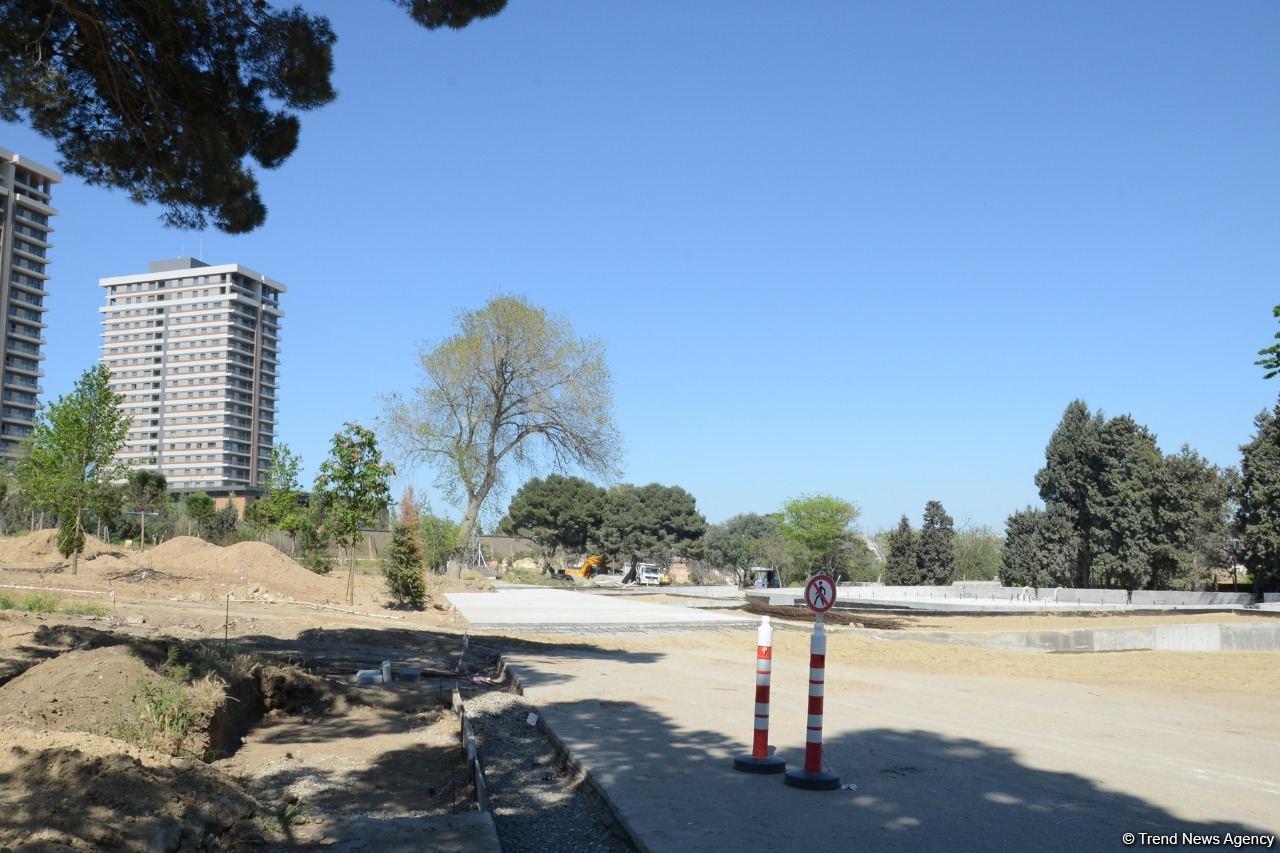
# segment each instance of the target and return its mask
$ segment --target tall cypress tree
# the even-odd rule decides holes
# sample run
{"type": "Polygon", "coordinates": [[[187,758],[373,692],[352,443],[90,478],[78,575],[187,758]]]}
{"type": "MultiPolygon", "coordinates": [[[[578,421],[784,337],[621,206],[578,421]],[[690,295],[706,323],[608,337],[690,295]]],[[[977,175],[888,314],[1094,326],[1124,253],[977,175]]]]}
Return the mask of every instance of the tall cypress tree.
{"type": "Polygon", "coordinates": [[[917,545],[916,533],[911,527],[908,517],[903,515],[896,529],[890,532],[888,539],[888,552],[885,564],[884,583],[891,585],[916,585],[920,583],[920,575],[916,557],[917,545]]]}
{"type": "Polygon", "coordinates": [[[920,583],[939,585],[950,583],[954,575],[956,562],[954,541],[955,535],[953,518],[948,515],[940,502],[935,500],[926,504],[916,557],[920,583]]]}
{"type": "Polygon", "coordinates": [[[1071,585],[1134,589],[1172,586],[1195,587],[1223,544],[1226,490],[1223,474],[1185,446],[1179,455],[1163,456],[1153,433],[1127,415],[1106,419],[1100,411],[1092,415],[1081,400],[1069,404],[1046,449],[1046,463],[1035,478],[1045,505],[1045,516],[1018,514],[1010,517],[1008,533],[1011,550],[1002,575],[1021,583],[1050,581],[1057,573],[1066,549],[1071,573],[1057,582],[1071,585]],[[1042,548],[1044,553],[1032,554],[1030,548],[1042,548]]]}
{"type": "Polygon", "coordinates": [[[1102,465],[1099,442],[1104,420],[1101,412],[1092,415],[1084,401],[1076,400],[1068,405],[1046,448],[1046,465],[1036,474],[1035,481],[1045,505],[1065,515],[1078,534],[1075,540],[1079,548],[1073,556],[1072,582],[1074,586],[1089,586],[1090,580],[1092,539],[1090,535],[1094,522],[1091,501],[1091,485],[1095,482],[1102,465]]]}
{"type": "Polygon", "coordinates": [[[1241,447],[1242,455],[1240,474],[1235,494],[1238,507],[1235,522],[1236,531],[1241,541],[1241,560],[1252,575],[1255,592],[1280,590],[1280,401],[1272,412],[1264,411],[1255,418],[1256,433],[1253,440],[1241,447]]]}

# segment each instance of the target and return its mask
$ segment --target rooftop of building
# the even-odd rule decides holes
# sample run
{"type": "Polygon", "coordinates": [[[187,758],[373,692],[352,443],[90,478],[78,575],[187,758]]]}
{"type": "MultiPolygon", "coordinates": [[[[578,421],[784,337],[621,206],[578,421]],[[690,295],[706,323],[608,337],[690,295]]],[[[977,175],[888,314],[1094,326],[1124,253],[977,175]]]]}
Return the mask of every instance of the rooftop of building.
{"type": "Polygon", "coordinates": [[[180,257],[176,258],[153,260],[148,263],[148,272],[105,277],[99,280],[100,286],[106,287],[116,284],[150,281],[161,275],[177,278],[226,272],[233,272],[264,283],[279,292],[287,292],[287,286],[246,266],[237,263],[221,264],[210,264],[194,257],[180,257]]]}
{"type": "Polygon", "coordinates": [[[0,147],[0,162],[12,162],[40,175],[55,183],[61,182],[62,178],[60,172],[1,146],[0,147]]]}

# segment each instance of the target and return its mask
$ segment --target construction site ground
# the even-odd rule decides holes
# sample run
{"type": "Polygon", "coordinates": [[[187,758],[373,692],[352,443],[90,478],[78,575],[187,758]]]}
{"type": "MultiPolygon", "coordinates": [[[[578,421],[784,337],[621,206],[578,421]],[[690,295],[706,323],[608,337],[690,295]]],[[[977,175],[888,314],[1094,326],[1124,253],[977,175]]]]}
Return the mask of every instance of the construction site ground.
{"type": "MultiPolygon", "coordinates": [[[[184,849],[191,832],[176,815],[212,801],[227,807],[208,821],[227,826],[198,840],[208,849],[415,849],[428,825],[440,849],[569,850],[646,850],[819,849],[935,850],[1124,850],[1123,833],[1275,834],[1279,819],[1280,691],[1273,653],[1133,653],[1046,655],[884,640],[835,625],[829,635],[824,733],[828,762],[847,788],[830,792],[799,791],[772,777],[736,773],[731,758],[749,750],[753,714],[755,631],[738,627],[580,635],[473,631],[466,662],[494,676],[502,656],[521,685],[460,683],[488,766],[492,819],[477,822],[456,749],[456,727],[444,700],[457,678],[359,690],[350,684],[353,673],[386,660],[452,669],[467,626],[437,587],[427,610],[413,613],[388,608],[376,575],[358,575],[355,606],[343,603],[341,573],[309,589],[304,574],[275,585],[269,570],[257,566],[258,588],[237,596],[238,566],[216,577],[170,566],[193,580],[103,579],[104,571],[0,572],[0,585],[117,592],[113,619],[0,611],[0,815],[0,845],[16,850],[101,848],[104,838],[125,849],[184,849]],[[231,755],[206,762],[137,749],[104,734],[58,726],[48,694],[93,698],[104,664],[68,667],[42,689],[34,667],[72,652],[90,653],[96,631],[141,642],[219,643],[225,631],[231,647],[265,660],[294,665],[326,682],[324,707],[275,711],[254,724],[231,755]],[[152,814],[160,836],[112,836],[103,828],[152,814]],[[29,680],[23,698],[5,695],[21,678],[29,680]]],[[[804,759],[809,625],[782,623],[775,639],[771,742],[793,768],[804,759]]],[[[908,617],[868,623],[878,632],[1001,631],[1258,619],[1232,614],[908,617]]],[[[483,590],[483,581],[453,582],[457,590],[483,590]]],[[[63,592],[62,600],[109,600],[63,592]]]]}

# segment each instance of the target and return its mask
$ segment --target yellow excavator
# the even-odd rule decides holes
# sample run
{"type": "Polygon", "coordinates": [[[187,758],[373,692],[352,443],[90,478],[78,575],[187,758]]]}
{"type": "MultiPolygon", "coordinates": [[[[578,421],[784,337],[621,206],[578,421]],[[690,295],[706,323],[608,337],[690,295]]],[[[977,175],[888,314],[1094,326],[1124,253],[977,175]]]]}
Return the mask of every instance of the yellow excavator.
{"type": "Polygon", "coordinates": [[[583,581],[590,581],[604,566],[604,560],[602,556],[598,555],[588,555],[579,565],[564,569],[564,575],[581,579],[583,581]]]}

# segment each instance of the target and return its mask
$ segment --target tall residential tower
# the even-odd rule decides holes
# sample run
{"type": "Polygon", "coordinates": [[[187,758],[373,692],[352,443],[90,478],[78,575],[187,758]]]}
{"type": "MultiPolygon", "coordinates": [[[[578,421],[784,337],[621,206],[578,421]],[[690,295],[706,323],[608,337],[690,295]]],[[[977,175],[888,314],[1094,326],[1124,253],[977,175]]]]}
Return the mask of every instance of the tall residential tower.
{"type": "Polygon", "coordinates": [[[58,212],[50,206],[52,185],[61,181],[60,173],[0,147],[0,307],[5,321],[0,336],[0,347],[4,353],[0,414],[0,461],[11,462],[16,459],[20,442],[32,429],[40,387],[43,336],[48,256],[50,247],[50,218],[58,212]]]}
{"type": "Polygon", "coordinates": [[[156,469],[165,475],[173,492],[204,491],[216,496],[255,496],[267,466],[274,438],[280,317],[279,298],[286,286],[239,264],[209,265],[193,258],[151,262],[148,272],[100,279],[108,303],[103,308],[103,361],[111,369],[113,389],[124,396],[123,409],[133,419],[119,461],[128,466],[156,469]]]}

